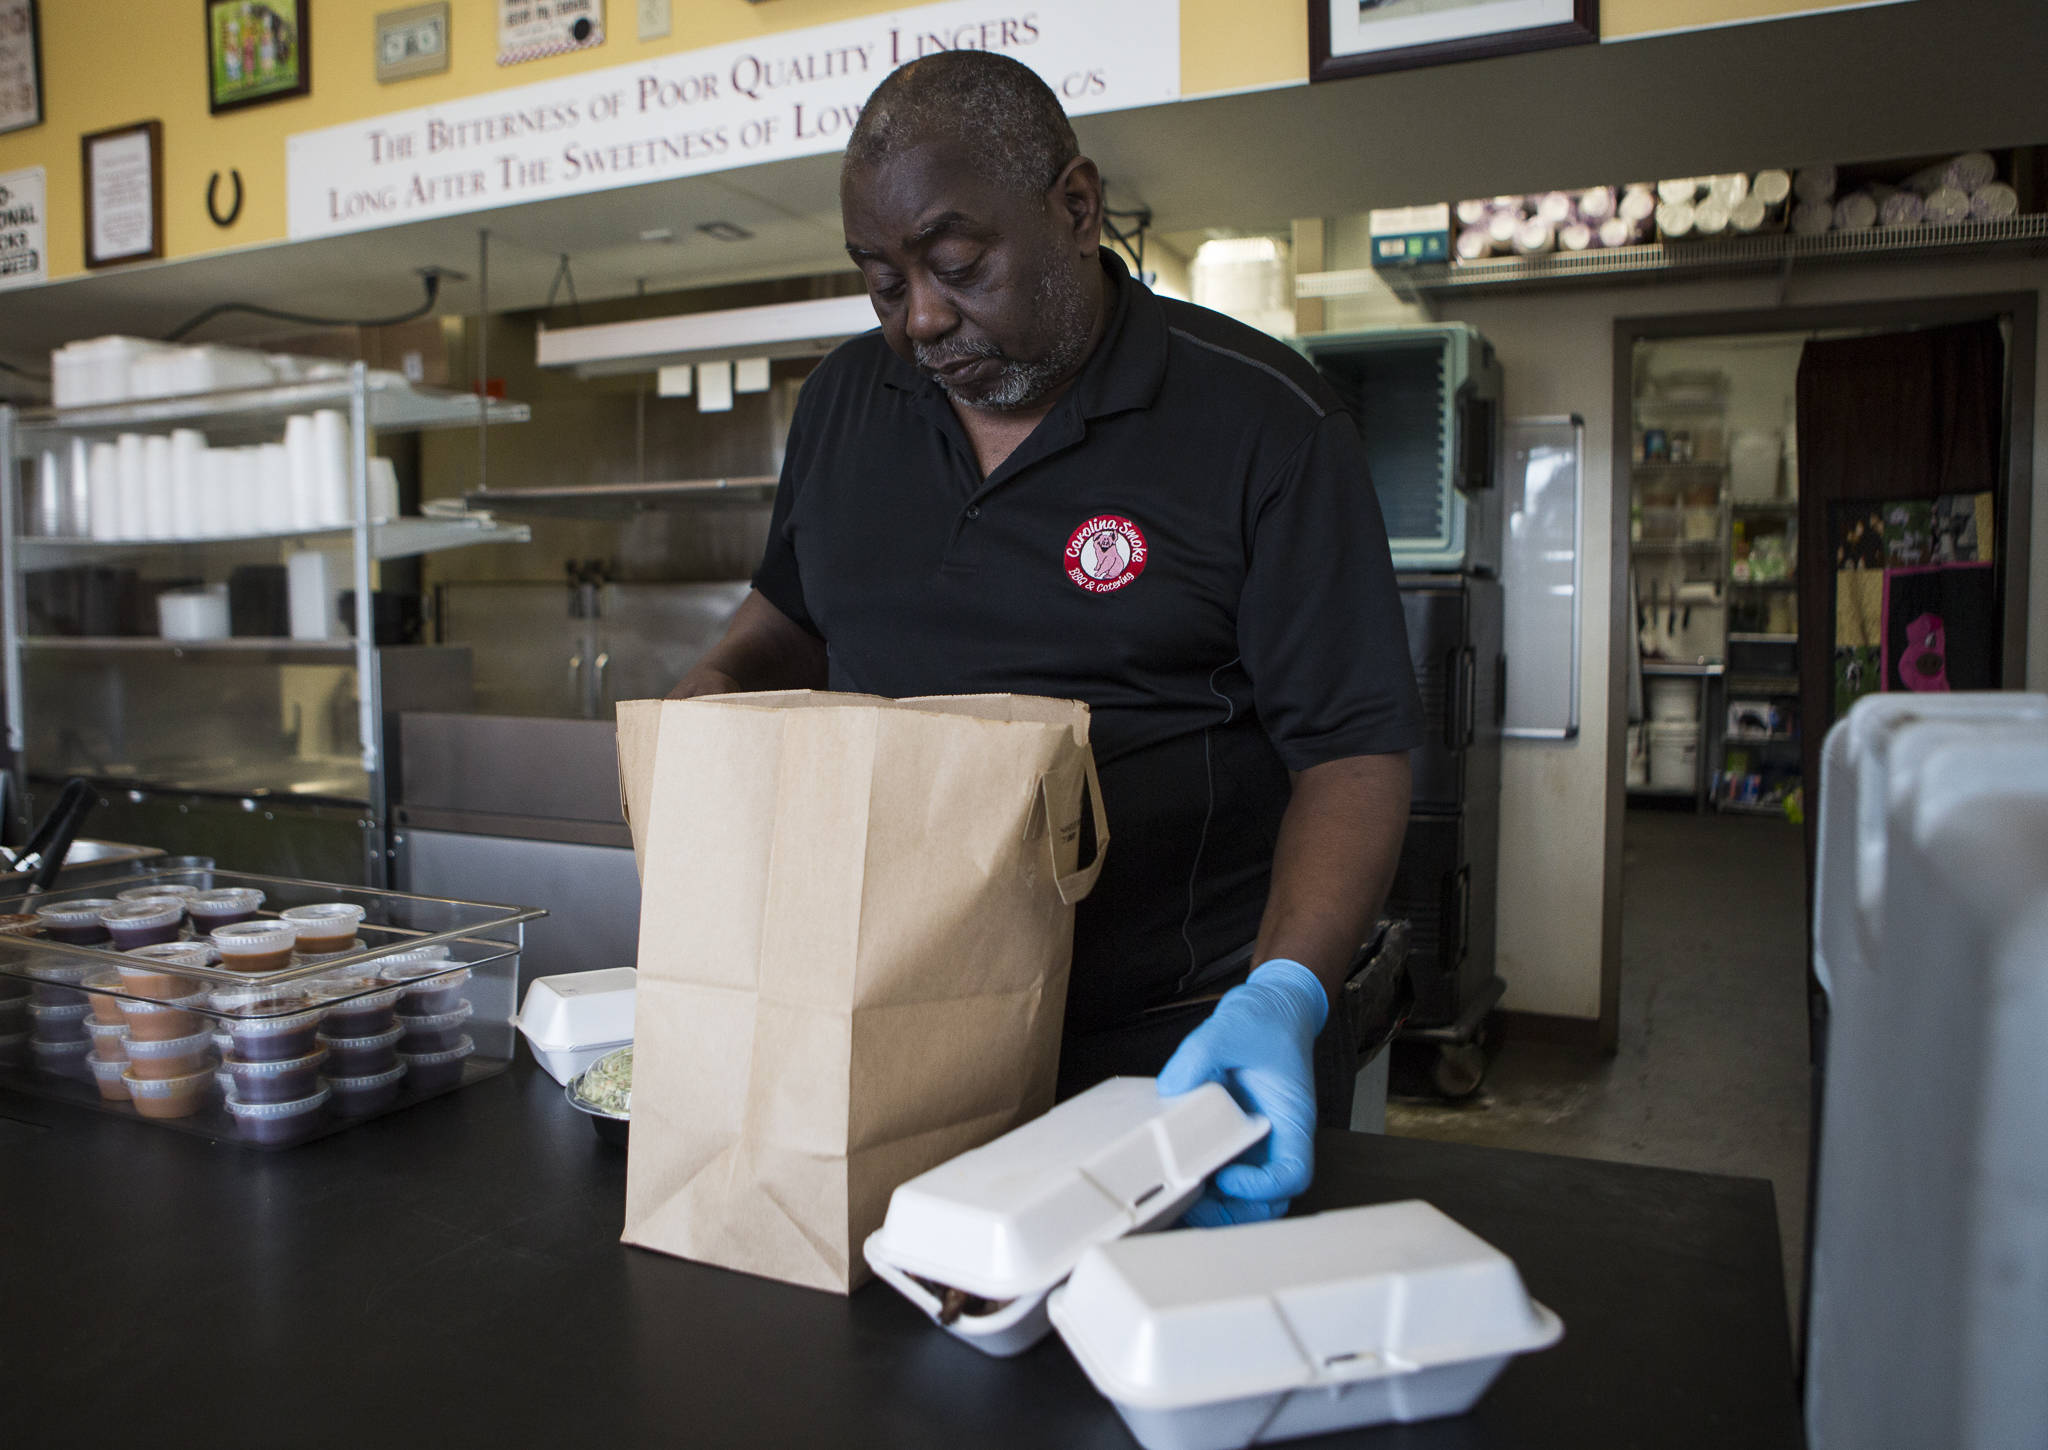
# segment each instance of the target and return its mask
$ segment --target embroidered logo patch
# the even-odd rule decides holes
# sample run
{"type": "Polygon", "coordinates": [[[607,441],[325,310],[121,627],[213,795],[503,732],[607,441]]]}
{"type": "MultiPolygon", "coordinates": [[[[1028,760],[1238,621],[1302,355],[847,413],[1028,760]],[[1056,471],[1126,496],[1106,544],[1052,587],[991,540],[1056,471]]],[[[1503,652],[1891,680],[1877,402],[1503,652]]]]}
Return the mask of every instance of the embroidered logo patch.
{"type": "Polygon", "coordinates": [[[1149,550],[1143,532],[1127,517],[1103,514],[1089,519],[1073,532],[1065,548],[1063,560],[1069,580],[1085,591],[1098,594],[1115,592],[1134,581],[1145,569],[1149,550]]]}

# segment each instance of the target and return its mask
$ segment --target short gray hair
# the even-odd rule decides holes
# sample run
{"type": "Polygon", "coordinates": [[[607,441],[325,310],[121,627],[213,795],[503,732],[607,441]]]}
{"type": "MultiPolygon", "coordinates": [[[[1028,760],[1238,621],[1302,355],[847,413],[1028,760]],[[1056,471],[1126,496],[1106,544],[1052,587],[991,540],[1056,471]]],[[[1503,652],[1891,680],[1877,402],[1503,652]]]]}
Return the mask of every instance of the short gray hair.
{"type": "Polygon", "coordinates": [[[943,51],[905,64],[886,77],[869,98],[850,137],[844,166],[876,167],[929,139],[955,139],[967,144],[985,178],[1015,194],[1037,196],[1048,190],[1080,152],[1075,134],[1056,95],[1032,69],[1006,55],[988,50],[943,51]]]}

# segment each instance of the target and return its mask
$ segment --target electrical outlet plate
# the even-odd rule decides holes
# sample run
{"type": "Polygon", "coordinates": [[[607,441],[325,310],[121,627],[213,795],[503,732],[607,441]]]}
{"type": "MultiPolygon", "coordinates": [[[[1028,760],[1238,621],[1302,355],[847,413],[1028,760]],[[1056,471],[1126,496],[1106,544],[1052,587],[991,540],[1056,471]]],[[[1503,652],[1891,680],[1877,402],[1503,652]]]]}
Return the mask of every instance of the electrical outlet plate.
{"type": "Polygon", "coordinates": [[[672,0],[637,0],[638,38],[642,41],[667,37],[671,32],[672,0]]]}

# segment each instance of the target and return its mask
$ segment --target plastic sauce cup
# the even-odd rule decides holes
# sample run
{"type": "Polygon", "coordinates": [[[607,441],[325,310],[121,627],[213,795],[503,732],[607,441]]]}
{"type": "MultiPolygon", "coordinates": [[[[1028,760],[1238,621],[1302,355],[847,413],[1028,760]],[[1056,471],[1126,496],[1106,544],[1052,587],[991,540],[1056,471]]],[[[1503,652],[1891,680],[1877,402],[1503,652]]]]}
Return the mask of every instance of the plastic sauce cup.
{"type": "Polygon", "coordinates": [[[121,1004],[126,1033],[131,1039],[145,1041],[172,1040],[212,1029],[200,1012],[207,1000],[206,992],[202,990],[166,1002],[150,1001],[125,1001],[121,1004]]]}
{"type": "Polygon", "coordinates": [[[111,1025],[88,1019],[85,1025],[87,1036],[93,1045],[92,1056],[96,1062],[125,1064],[128,1060],[125,1035],[126,1029],[120,1025],[111,1025]]]}
{"type": "Polygon", "coordinates": [[[348,1117],[364,1117],[387,1110],[396,1100],[407,1069],[402,1064],[377,1074],[353,1077],[331,1077],[326,1080],[332,1095],[332,1103],[337,1114],[348,1117]]]}
{"type": "Polygon", "coordinates": [[[159,901],[177,901],[182,905],[192,897],[200,894],[200,889],[194,886],[169,884],[140,887],[117,893],[115,899],[120,902],[159,901]]]}
{"type": "Polygon", "coordinates": [[[40,933],[43,929],[44,923],[33,913],[0,913],[0,936],[13,935],[32,935],[40,933]]]}
{"type": "Polygon", "coordinates": [[[329,1037],[351,1039],[370,1037],[388,1031],[398,1025],[395,1009],[401,993],[396,987],[384,987],[377,977],[360,977],[307,985],[309,994],[317,1000],[333,995],[351,994],[327,1007],[321,1029],[329,1037]]]}
{"type": "Polygon", "coordinates": [[[401,1053],[400,1058],[406,1067],[410,1085],[418,1092],[434,1092],[459,1085],[463,1075],[464,1060],[474,1052],[474,1042],[467,1036],[463,1036],[455,1047],[442,1051],[430,1053],[401,1053]]]}
{"type": "Polygon", "coordinates": [[[281,970],[289,964],[297,935],[295,929],[286,923],[254,920],[213,929],[209,940],[221,956],[220,966],[227,969],[254,974],[281,970]]]}
{"type": "Polygon", "coordinates": [[[94,1057],[88,1061],[100,1095],[104,1099],[112,1101],[129,1101],[131,1094],[124,1078],[128,1067],[127,1059],[111,1060],[94,1057]]]}
{"type": "Polygon", "coordinates": [[[88,1000],[81,984],[95,971],[95,964],[86,962],[61,961],[52,963],[34,963],[25,968],[34,980],[30,994],[33,1001],[49,1005],[74,1004],[88,1000]]]}
{"type": "Polygon", "coordinates": [[[297,934],[297,950],[304,955],[330,955],[349,950],[354,942],[356,929],[366,914],[361,906],[339,902],[314,904],[290,908],[280,914],[281,920],[290,923],[297,934]]]}
{"type": "Polygon", "coordinates": [[[322,1123],[321,1109],[329,1099],[329,1089],[323,1086],[311,1095],[293,1101],[256,1103],[229,1097],[225,1106],[235,1118],[240,1134],[245,1141],[264,1146],[283,1146],[300,1141],[312,1134],[322,1123]]]}
{"type": "Polygon", "coordinates": [[[180,1038],[153,1040],[130,1038],[128,1045],[132,1077],[150,1080],[168,1079],[200,1073],[209,1067],[208,1058],[212,1046],[211,1033],[201,1031],[180,1038]]]}
{"type": "Polygon", "coordinates": [[[224,1025],[231,1036],[235,1055],[245,1061],[274,1061],[301,1057],[314,1050],[321,1015],[303,996],[236,1003],[233,994],[214,993],[211,1004],[225,1015],[224,1025]]]}
{"type": "Polygon", "coordinates": [[[49,1042],[31,1036],[28,1040],[30,1054],[37,1070],[46,1074],[91,1081],[88,1064],[92,1043],[82,1035],[75,1040],[49,1042]]]}
{"type": "Polygon", "coordinates": [[[117,905],[111,898],[92,898],[48,905],[38,908],[35,914],[42,925],[45,934],[53,940],[72,945],[94,945],[106,942],[110,937],[101,920],[102,913],[117,905]]]}
{"type": "Polygon", "coordinates": [[[330,1051],[331,1075],[346,1077],[368,1076],[384,1072],[397,1065],[395,1049],[403,1030],[395,1026],[386,1031],[367,1036],[354,1038],[334,1038],[322,1032],[317,1040],[330,1051]]]}
{"type": "Polygon", "coordinates": [[[89,1003],[82,1002],[54,1005],[32,1002],[27,1006],[33,1032],[38,1042],[55,1043],[89,1041],[85,1023],[91,1009],[89,1003]]]}
{"type": "Polygon", "coordinates": [[[210,1067],[177,1076],[156,1078],[142,1077],[133,1064],[123,1078],[139,1116],[158,1119],[173,1119],[189,1116],[198,1111],[209,1095],[209,1089],[214,1086],[214,1073],[210,1067]]]}
{"type": "Polygon", "coordinates": [[[471,979],[469,968],[444,960],[402,963],[396,966],[384,965],[381,974],[385,980],[404,984],[398,1010],[408,1015],[430,1015],[453,1010],[461,1000],[461,988],[471,979]]]}
{"type": "Polygon", "coordinates": [[[185,908],[196,932],[209,932],[217,928],[253,919],[266,898],[261,890],[253,888],[223,888],[196,894],[186,899],[185,908]]]}
{"type": "Polygon", "coordinates": [[[105,970],[92,973],[82,980],[84,992],[91,1006],[94,1020],[102,1023],[115,1024],[123,1021],[121,997],[114,994],[127,992],[124,978],[117,972],[105,970]]]}
{"type": "Polygon", "coordinates": [[[124,901],[103,910],[100,923],[111,937],[114,948],[123,951],[177,941],[184,914],[182,903],[174,899],[156,899],[124,901]]]}
{"type": "Polygon", "coordinates": [[[312,1095],[319,1086],[318,1070],[328,1057],[326,1050],[317,1048],[313,1052],[295,1059],[249,1062],[230,1056],[223,1059],[222,1067],[233,1082],[233,1097],[244,1103],[269,1103],[293,1101],[312,1095]]]}
{"type": "Polygon", "coordinates": [[[473,1014],[472,1004],[464,999],[452,1010],[430,1015],[400,1015],[397,1020],[404,1033],[398,1045],[400,1051],[415,1054],[432,1054],[456,1048],[464,1040],[461,1028],[473,1014]]]}
{"type": "Polygon", "coordinates": [[[131,995],[163,1000],[187,996],[204,988],[201,982],[173,971],[172,967],[205,967],[211,951],[205,943],[171,941],[130,949],[123,954],[132,960],[121,964],[116,969],[122,981],[122,990],[131,995]]]}

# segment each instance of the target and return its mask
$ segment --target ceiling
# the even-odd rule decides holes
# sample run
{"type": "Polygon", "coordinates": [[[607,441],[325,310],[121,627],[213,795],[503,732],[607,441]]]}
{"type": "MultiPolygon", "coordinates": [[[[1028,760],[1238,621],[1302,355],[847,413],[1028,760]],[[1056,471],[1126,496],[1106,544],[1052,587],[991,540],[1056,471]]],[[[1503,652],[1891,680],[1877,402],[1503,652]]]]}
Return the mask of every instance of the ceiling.
{"type": "MultiPolygon", "coordinates": [[[[1869,159],[2048,141],[2048,88],[2041,85],[2041,57],[2048,52],[2048,6],[2037,0],[1918,0],[1876,8],[1233,95],[1085,118],[1077,126],[1085,150],[1100,163],[1115,205],[1150,205],[1162,234],[1284,228],[1292,217],[1357,213],[1370,206],[1807,162],[1869,159]]],[[[582,300],[843,269],[834,157],[815,157],[308,242],[272,244],[204,258],[142,265],[0,295],[0,355],[27,363],[66,339],[112,331],[160,335],[205,306],[230,298],[325,315],[396,314],[420,299],[416,269],[432,264],[468,274],[444,285],[439,311],[461,313],[478,308],[478,229],[488,227],[491,310],[531,308],[545,300],[564,252],[582,300]],[[721,242],[695,229],[711,221],[731,221],[753,235],[721,242]],[[674,240],[641,240],[661,228],[674,240]]],[[[257,334],[262,326],[223,319],[197,336],[218,340],[257,334]]]]}

